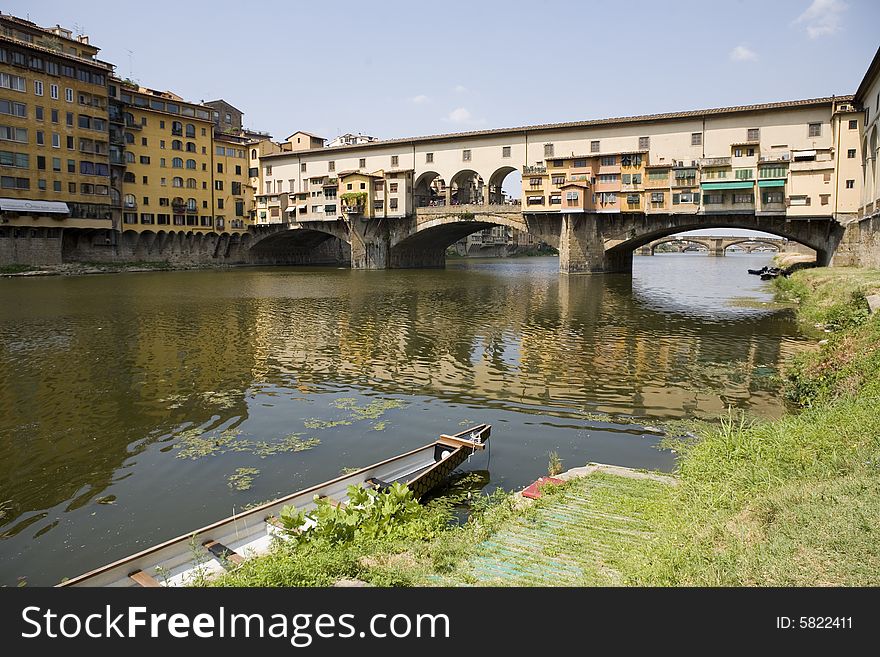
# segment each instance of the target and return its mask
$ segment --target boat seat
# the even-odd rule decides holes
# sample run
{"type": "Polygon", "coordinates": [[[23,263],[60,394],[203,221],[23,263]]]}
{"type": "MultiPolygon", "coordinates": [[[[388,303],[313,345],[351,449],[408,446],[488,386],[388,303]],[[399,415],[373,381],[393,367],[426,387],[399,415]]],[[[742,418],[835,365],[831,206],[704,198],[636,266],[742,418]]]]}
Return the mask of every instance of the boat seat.
{"type": "Polygon", "coordinates": [[[128,577],[141,587],[150,588],[157,587],[161,587],[161,584],[154,578],[142,570],[138,570],[129,574],[128,577]]]}
{"type": "Polygon", "coordinates": [[[242,556],[233,550],[218,542],[212,540],[204,543],[203,546],[215,557],[222,563],[227,562],[237,565],[242,563],[246,560],[242,556]]]}

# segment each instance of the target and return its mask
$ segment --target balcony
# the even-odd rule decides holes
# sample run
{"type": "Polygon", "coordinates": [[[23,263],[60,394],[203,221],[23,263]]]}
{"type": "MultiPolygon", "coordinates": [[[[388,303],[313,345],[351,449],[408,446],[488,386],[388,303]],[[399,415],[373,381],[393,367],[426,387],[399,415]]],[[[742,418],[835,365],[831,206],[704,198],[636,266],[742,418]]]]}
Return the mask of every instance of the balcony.
{"type": "Polygon", "coordinates": [[[791,159],[791,155],[788,151],[784,153],[773,153],[759,156],[759,162],[763,163],[778,162],[789,162],[791,159]]]}
{"type": "Polygon", "coordinates": [[[714,158],[702,158],[700,161],[700,165],[704,167],[714,167],[731,166],[732,157],[718,157],[714,158]]]}
{"type": "Polygon", "coordinates": [[[547,166],[523,166],[523,175],[536,174],[543,174],[547,172],[547,166]]]}

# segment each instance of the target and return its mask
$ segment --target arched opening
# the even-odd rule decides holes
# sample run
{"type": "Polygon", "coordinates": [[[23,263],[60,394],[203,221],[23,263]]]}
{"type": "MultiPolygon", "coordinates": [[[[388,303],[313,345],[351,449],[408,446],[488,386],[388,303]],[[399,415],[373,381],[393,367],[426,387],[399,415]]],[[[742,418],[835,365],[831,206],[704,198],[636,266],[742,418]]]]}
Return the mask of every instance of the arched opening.
{"type": "Polygon", "coordinates": [[[327,265],[350,266],[351,250],[349,243],[329,233],[308,229],[280,231],[264,238],[251,246],[251,239],[242,240],[242,249],[247,249],[246,260],[255,264],[295,265],[327,265]]]}
{"type": "Polygon", "coordinates": [[[487,190],[483,178],[476,172],[472,170],[462,170],[455,174],[450,181],[450,189],[449,196],[451,205],[482,204],[487,190]]]}
{"type": "Polygon", "coordinates": [[[878,194],[878,190],[880,190],[880,166],[878,166],[878,143],[877,130],[876,126],[872,130],[868,144],[868,151],[867,155],[870,171],[868,174],[868,184],[865,185],[866,196],[865,204],[869,204],[877,200],[878,194]]]}
{"type": "Polygon", "coordinates": [[[696,252],[707,253],[711,250],[708,244],[695,238],[689,238],[685,236],[674,236],[669,238],[661,239],[650,244],[651,254],[656,255],[675,253],[692,253],[696,252]]]}
{"type": "Polygon", "coordinates": [[[446,181],[436,172],[430,171],[421,174],[417,179],[414,186],[414,203],[415,207],[423,207],[442,206],[446,204],[446,196],[447,190],[446,181]]]}
{"type": "Polygon", "coordinates": [[[488,200],[489,204],[507,204],[516,205],[520,204],[522,192],[522,175],[520,170],[511,166],[505,166],[499,168],[490,176],[488,186],[488,200]]]}

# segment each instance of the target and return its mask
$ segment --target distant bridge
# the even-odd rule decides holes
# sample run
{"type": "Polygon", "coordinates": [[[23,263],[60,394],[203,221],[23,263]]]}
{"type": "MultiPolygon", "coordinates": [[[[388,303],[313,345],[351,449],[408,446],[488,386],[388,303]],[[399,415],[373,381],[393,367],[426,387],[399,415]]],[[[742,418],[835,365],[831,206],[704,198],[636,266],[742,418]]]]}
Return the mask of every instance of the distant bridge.
{"type": "Polygon", "coordinates": [[[667,245],[674,251],[683,252],[690,250],[706,250],[710,256],[724,256],[730,247],[738,247],[742,250],[751,253],[757,250],[773,250],[779,252],[786,251],[790,244],[789,239],[778,237],[695,235],[677,235],[652,241],[636,250],[636,255],[655,255],[658,246],[667,245]]]}

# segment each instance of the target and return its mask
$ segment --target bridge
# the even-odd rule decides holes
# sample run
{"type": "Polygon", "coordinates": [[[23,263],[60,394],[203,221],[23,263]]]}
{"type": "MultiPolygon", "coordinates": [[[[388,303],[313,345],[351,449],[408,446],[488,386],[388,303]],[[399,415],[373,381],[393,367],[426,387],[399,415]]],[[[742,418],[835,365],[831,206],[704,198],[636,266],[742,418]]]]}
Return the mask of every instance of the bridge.
{"type": "Polygon", "coordinates": [[[775,237],[739,236],[691,235],[676,235],[671,237],[660,239],[643,246],[636,251],[637,255],[654,255],[658,247],[665,245],[673,251],[682,252],[693,249],[706,250],[710,256],[724,256],[728,248],[737,247],[748,253],[760,250],[770,250],[783,253],[791,243],[787,239],[775,237]]]}

